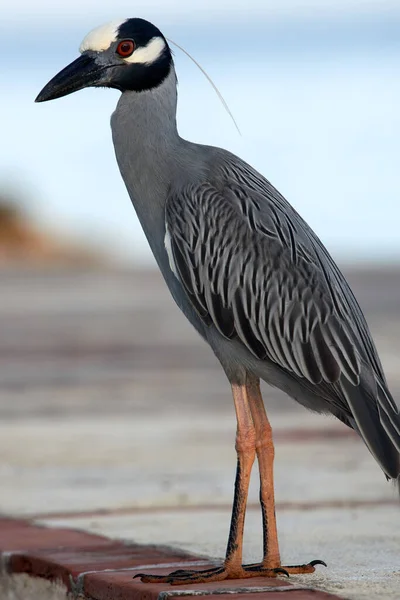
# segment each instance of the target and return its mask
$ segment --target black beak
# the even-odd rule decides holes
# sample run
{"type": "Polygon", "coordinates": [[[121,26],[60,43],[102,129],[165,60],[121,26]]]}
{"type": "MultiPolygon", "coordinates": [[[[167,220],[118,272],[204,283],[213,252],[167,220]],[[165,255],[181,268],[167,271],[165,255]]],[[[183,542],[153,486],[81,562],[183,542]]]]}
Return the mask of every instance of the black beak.
{"type": "Polygon", "coordinates": [[[38,95],[35,102],[41,102],[56,99],[87,87],[99,85],[103,77],[103,71],[107,69],[107,65],[97,63],[95,57],[88,54],[84,54],[67,66],[52,79],[47,84],[38,95]]]}

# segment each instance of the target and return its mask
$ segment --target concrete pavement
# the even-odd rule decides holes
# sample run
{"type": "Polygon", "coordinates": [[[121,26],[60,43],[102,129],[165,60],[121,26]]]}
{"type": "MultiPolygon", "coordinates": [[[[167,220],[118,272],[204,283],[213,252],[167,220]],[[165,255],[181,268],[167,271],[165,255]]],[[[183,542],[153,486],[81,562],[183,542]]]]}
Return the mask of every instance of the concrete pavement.
{"type": "MultiPolygon", "coordinates": [[[[227,536],[235,466],[234,440],[235,422],[228,384],[211,354],[179,314],[157,276],[150,273],[78,272],[5,274],[0,305],[0,357],[3,365],[0,371],[0,514],[29,517],[52,527],[67,526],[120,539],[149,544],[166,544],[208,557],[222,558],[227,536]]],[[[400,513],[397,496],[359,440],[335,420],[311,414],[272,389],[264,395],[275,434],[277,511],[283,561],[288,563],[323,558],[329,567],[310,577],[291,578],[350,599],[400,598],[400,513]]],[[[395,299],[380,298],[378,289],[361,278],[365,302],[394,394],[400,390],[398,367],[400,320],[395,299]]],[[[261,533],[256,471],[250,493],[245,542],[245,559],[251,562],[260,559],[261,533]]]]}

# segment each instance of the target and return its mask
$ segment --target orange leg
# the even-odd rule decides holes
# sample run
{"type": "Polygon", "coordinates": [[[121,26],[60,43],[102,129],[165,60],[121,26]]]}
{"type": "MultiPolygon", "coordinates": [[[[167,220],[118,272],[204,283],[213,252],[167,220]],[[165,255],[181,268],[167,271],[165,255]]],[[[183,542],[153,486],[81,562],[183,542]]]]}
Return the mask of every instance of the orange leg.
{"type": "Polygon", "coordinates": [[[236,447],[237,455],[237,467],[234,498],[230,529],[225,560],[222,566],[201,571],[189,571],[183,570],[175,571],[166,576],[147,574],[137,574],[143,582],[156,583],[168,583],[175,585],[220,581],[227,579],[241,579],[260,576],[275,577],[279,574],[314,572],[314,564],[321,561],[295,567],[281,567],[276,526],[273,479],[273,467],[274,449],[271,428],[266,415],[259,387],[259,380],[250,377],[245,385],[232,385],[237,421],[236,447]],[[258,565],[242,566],[243,537],[247,499],[251,473],[256,454],[259,464],[261,488],[260,493],[263,521],[264,543],[264,561],[258,565]]]}
{"type": "Polygon", "coordinates": [[[260,501],[262,513],[263,531],[263,559],[262,564],[246,567],[254,570],[262,575],[264,570],[268,572],[272,569],[281,569],[288,574],[301,574],[314,572],[316,563],[326,565],[323,561],[313,561],[308,564],[293,566],[282,566],[280,556],[276,522],[274,490],[273,465],[275,453],[272,435],[272,429],[266,413],[260,389],[259,378],[249,377],[247,385],[249,404],[255,428],[256,442],[256,448],[260,477],[260,501]]]}
{"type": "Polygon", "coordinates": [[[256,433],[256,449],[260,478],[260,501],[262,513],[263,531],[263,553],[264,557],[263,562],[264,566],[268,568],[276,568],[281,565],[276,523],[274,489],[273,467],[275,452],[272,436],[272,429],[267,416],[261,394],[258,379],[251,379],[248,385],[249,398],[251,411],[256,433]]]}
{"type": "Polygon", "coordinates": [[[235,484],[235,491],[227,549],[226,553],[225,566],[232,575],[237,572],[238,574],[243,575],[242,563],[243,539],[245,516],[246,508],[251,472],[254,462],[256,453],[255,442],[255,431],[249,406],[247,396],[247,391],[244,386],[232,385],[232,389],[235,406],[237,421],[237,425],[236,442],[235,446],[237,454],[237,470],[235,484]]]}

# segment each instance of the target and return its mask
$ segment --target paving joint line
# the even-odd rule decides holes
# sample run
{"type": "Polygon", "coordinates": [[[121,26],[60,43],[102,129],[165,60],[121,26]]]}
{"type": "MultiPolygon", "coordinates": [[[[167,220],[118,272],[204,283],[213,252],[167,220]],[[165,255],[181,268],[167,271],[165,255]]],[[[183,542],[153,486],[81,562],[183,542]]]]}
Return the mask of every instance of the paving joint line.
{"type": "MultiPolygon", "coordinates": [[[[99,509],[91,511],[57,513],[31,514],[26,515],[24,518],[34,521],[40,521],[56,519],[78,519],[136,515],[183,512],[231,510],[231,504],[220,503],[222,504],[204,504],[153,506],[143,506],[127,508],[121,508],[99,509]]],[[[296,502],[277,502],[276,507],[277,511],[295,510],[299,511],[320,510],[329,510],[333,509],[342,510],[347,510],[357,508],[372,508],[384,506],[398,506],[398,500],[395,498],[389,498],[333,500],[296,502]]],[[[247,508],[249,510],[259,510],[259,503],[249,502],[247,508]]]]}
{"type": "Polygon", "coordinates": [[[221,595],[225,594],[230,595],[249,594],[283,592],[306,591],[317,592],[317,589],[305,586],[295,585],[297,586],[256,587],[248,588],[250,587],[236,588],[218,588],[211,590],[182,590],[164,591],[160,593],[157,600],[168,600],[169,598],[191,596],[204,596],[221,595]]]}

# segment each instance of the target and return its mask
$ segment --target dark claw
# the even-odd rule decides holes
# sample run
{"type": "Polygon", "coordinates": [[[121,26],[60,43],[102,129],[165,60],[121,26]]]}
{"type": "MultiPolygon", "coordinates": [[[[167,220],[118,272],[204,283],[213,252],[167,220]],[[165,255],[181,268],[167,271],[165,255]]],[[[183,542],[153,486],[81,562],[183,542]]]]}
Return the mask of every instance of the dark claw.
{"type": "Polygon", "coordinates": [[[288,578],[290,577],[289,572],[282,568],[276,568],[272,570],[278,574],[282,574],[288,577],[288,578]]]}
{"type": "Polygon", "coordinates": [[[138,574],[137,573],[134,577],[133,575],[133,579],[138,578],[140,578],[144,576],[144,574],[140,574],[142,573],[138,574]]]}
{"type": "Polygon", "coordinates": [[[309,565],[313,567],[317,565],[321,565],[325,567],[327,567],[327,565],[324,561],[320,560],[314,560],[310,562],[309,565]]]}

